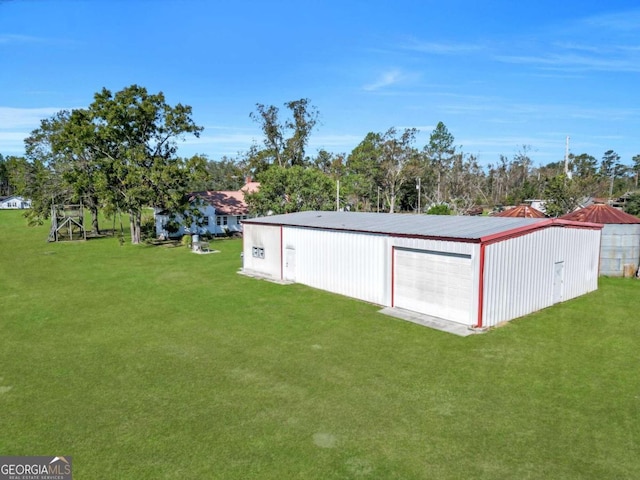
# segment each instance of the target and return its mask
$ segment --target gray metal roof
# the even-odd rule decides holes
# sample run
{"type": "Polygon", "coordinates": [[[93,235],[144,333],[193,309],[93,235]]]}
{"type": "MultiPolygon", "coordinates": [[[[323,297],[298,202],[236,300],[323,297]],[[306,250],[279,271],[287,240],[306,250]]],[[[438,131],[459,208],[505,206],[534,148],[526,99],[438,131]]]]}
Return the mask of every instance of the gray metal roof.
{"type": "Polygon", "coordinates": [[[550,219],[533,218],[486,217],[482,216],[452,216],[349,212],[319,211],[307,211],[280,215],[247,219],[243,223],[252,224],[264,224],[293,226],[386,234],[449,238],[452,239],[479,240],[488,236],[498,235],[515,230],[525,229],[541,222],[550,223],[550,219]]]}

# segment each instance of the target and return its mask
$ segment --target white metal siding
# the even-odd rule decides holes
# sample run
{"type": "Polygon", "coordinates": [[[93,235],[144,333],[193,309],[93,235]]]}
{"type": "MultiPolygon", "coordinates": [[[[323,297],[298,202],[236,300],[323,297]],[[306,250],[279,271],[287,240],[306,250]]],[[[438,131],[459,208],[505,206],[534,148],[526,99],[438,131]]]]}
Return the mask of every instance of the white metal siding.
{"type": "Polygon", "coordinates": [[[438,317],[471,326],[472,284],[473,275],[472,271],[471,256],[431,251],[395,249],[394,274],[394,306],[438,317]]]}
{"type": "MultiPolygon", "coordinates": [[[[244,269],[279,279],[284,272],[291,280],[314,287],[381,305],[391,306],[393,279],[392,265],[394,249],[424,250],[451,254],[448,261],[436,266],[406,254],[404,258],[408,263],[397,271],[397,275],[426,268],[434,268],[447,291],[437,293],[457,300],[460,308],[446,306],[444,312],[425,308],[424,304],[413,305],[400,298],[399,306],[472,325],[477,323],[480,277],[480,245],[476,243],[389,236],[381,234],[318,229],[295,226],[248,224],[244,225],[244,269]],[[462,277],[451,270],[462,268],[455,262],[464,256],[467,263],[462,277]],[[265,248],[265,259],[257,259],[252,256],[253,246],[265,248]]],[[[567,300],[597,289],[598,262],[600,247],[600,230],[553,226],[486,245],[484,266],[483,325],[490,327],[552,305],[555,300],[567,300]],[[562,262],[562,286],[554,291],[554,275],[558,274],[558,262],[562,262]]],[[[426,290],[434,294],[434,289],[427,286],[426,290]]]]}
{"type": "MultiPolygon", "coordinates": [[[[295,256],[295,281],[299,283],[381,305],[391,306],[392,262],[393,247],[435,251],[464,255],[472,259],[477,256],[478,246],[470,243],[398,237],[358,232],[350,232],[289,226],[283,226],[283,255],[290,257],[295,256]]],[[[470,269],[471,281],[465,284],[463,291],[468,295],[464,308],[469,310],[465,314],[465,318],[475,319],[477,315],[477,297],[478,271],[477,266],[467,259],[472,265],[470,269]]],[[[436,311],[430,311],[430,315],[437,315],[436,311]]]]}
{"type": "Polygon", "coordinates": [[[600,246],[600,230],[552,227],[536,231],[529,234],[487,245],[485,252],[483,326],[492,326],[516,318],[552,305],[554,300],[554,271],[556,262],[564,262],[562,300],[568,300],[597,289],[598,261],[598,254],[600,246]]]}
{"type": "Polygon", "coordinates": [[[471,321],[475,326],[478,312],[479,261],[478,261],[480,248],[478,243],[463,242],[446,240],[427,239],[407,237],[391,237],[390,242],[394,247],[433,251],[453,253],[463,255],[467,255],[471,257],[472,273],[472,278],[471,285],[472,289],[471,298],[471,304],[469,305],[471,321]]]}
{"type": "Polygon", "coordinates": [[[602,231],[602,236],[600,266],[600,275],[615,276],[623,276],[625,265],[633,265],[637,268],[640,261],[640,224],[606,224],[602,231]]]}
{"type": "Polygon", "coordinates": [[[288,251],[295,250],[295,281],[306,285],[382,305],[386,305],[386,285],[389,277],[387,263],[387,237],[381,235],[291,227],[285,226],[283,230],[283,249],[288,251]]]}
{"type": "Polygon", "coordinates": [[[243,236],[243,269],[248,271],[255,272],[276,279],[281,279],[281,263],[280,226],[264,225],[245,224],[243,236]],[[253,247],[264,248],[264,258],[257,258],[253,256],[253,247]]]}

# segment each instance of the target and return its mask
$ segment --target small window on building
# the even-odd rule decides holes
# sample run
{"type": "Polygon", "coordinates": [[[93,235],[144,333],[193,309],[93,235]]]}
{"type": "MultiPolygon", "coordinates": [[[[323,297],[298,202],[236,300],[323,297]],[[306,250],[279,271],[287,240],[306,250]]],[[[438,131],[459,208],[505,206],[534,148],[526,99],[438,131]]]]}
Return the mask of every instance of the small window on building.
{"type": "Polygon", "coordinates": [[[227,225],[228,223],[228,218],[227,216],[223,216],[223,225],[227,225]]]}
{"type": "Polygon", "coordinates": [[[256,258],[264,259],[265,257],[264,248],[262,247],[252,247],[252,256],[256,258]]]}
{"type": "Polygon", "coordinates": [[[210,220],[208,216],[204,216],[206,217],[203,217],[202,224],[204,226],[209,226],[209,224],[210,220]]]}
{"type": "Polygon", "coordinates": [[[236,219],[236,223],[239,224],[240,224],[243,218],[242,216],[237,216],[236,219]]]}
{"type": "Polygon", "coordinates": [[[216,216],[216,225],[219,226],[221,225],[221,218],[220,216],[216,216]]]}

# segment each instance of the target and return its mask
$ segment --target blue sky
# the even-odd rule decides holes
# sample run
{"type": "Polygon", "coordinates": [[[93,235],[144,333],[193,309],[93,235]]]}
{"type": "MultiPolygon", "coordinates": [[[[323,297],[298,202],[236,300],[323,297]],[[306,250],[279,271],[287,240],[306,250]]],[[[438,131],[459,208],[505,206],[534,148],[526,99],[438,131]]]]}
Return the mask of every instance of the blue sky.
{"type": "Polygon", "coordinates": [[[258,125],[248,117],[258,103],[281,107],[288,101],[306,97],[319,109],[321,123],[311,137],[308,153],[314,155],[320,147],[335,153],[348,153],[370,132],[383,132],[391,127],[420,129],[417,146],[422,148],[438,121],[443,121],[463,151],[477,156],[483,166],[497,161],[501,154],[511,157],[526,145],[536,166],[563,159],[567,134],[572,154],[588,153],[600,159],[606,150],[615,150],[627,165],[640,151],[640,9],[637,2],[612,0],[466,1],[266,1],[145,0],[0,0],[0,154],[23,155],[23,138],[45,118],[62,109],[87,107],[103,86],[114,92],[135,83],[154,93],[163,91],[168,102],[192,105],[194,121],[205,128],[200,139],[190,138],[180,144],[180,156],[202,153],[215,160],[224,155],[234,157],[262,139],[258,125]]]}

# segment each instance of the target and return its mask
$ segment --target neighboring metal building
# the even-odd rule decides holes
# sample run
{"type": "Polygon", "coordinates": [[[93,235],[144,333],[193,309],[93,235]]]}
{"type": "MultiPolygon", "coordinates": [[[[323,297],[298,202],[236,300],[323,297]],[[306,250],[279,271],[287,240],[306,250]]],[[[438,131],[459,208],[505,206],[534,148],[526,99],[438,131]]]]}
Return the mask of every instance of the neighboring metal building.
{"type": "Polygon", "coordinates": [[[640,218],[631,215],[605,204],[597,203],[560,217],[563,219],[578,222],[586,222],[603,224],[600,259],[600,274],[610,276],[624,276],[632,276],[637,272],[640,261],[640,218]]]}
{"type": "Polygon", "coordinates": [[[244,273],[262,276],[276,280],[296,282],[388,307],[396,307],[480,328],[493,326],[597,289],[598,263],[601,225],[546,219],[445,216],[335,212],[301,212],[290,214],[244,220],[244,273]]]}

